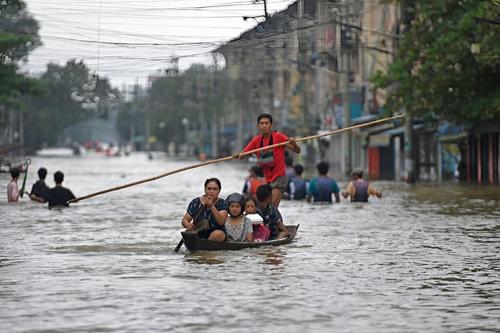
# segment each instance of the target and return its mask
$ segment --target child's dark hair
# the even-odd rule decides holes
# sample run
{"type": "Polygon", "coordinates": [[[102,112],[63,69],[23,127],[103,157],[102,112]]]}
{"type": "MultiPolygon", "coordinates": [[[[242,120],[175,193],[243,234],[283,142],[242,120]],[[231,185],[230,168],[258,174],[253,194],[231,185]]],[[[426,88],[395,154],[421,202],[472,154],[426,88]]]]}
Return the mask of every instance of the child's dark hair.
{"type": "Polygon", "coordinates": [[[262,202],[263,201],[265,201],[268,197],[272,196],[272,188],[269,184],[265,184],[258,187],[256,193],[257,199],[262,202]]]}
{"type": "Polygon", "coordinates": [[[250,196],[246,198],[245,201],[245,208],[247,203],[247,202],[252,201],[257,207],[257,203],[256,199],[251,196],[250,196]]]}
{"type": "Polygon", "coordinates": [[[217,178],[208,178],[210,179],[206,179],[204,186],[205,189],[210,182],[215,182],[218,186],[220,191],[221,189],[221,183],[219,179],[217,178]]]}
{"type": "Polygon", "coordinates": [[[43,167],[42,167],[40,168],[39,168],[38,172],[37,172],[40,179],[45,179],[47,174],[47,169],[43,167]]]}
{"type": "Polygon", "coordinates": [[[64,174],[60,171],[58,171],[54,173],[54,180],[56,184],[62,183],[64,179],[64,174]]]}
{"type": "Polygon", "coordinates": [[[250,169],[259,177],[263,177],[264,176],[263,173],[262,167],[261,167],[257,165],[253,165],[250,169]]]}
{"type": "Polygon", "coordinates": [[[329,168],[329,164],[327,162],[321,161],[316,166],[319,174],[322,175],[326,175],[328,172],[329,168]]]}
{"type": "Polygon", "coordinates": [[[296,164],[294,167],[295,173],[300,176],[300,174],[301,176],[304,170],[304,167],[300,164],[296,164]]]}
{"type": "Polygon", "coordinates": [[[11,167],[10,173],[12,178],[16,178],[19,177],[20,173],[20,169],[17,167],[13,167],[12,169],[11,167]]]}

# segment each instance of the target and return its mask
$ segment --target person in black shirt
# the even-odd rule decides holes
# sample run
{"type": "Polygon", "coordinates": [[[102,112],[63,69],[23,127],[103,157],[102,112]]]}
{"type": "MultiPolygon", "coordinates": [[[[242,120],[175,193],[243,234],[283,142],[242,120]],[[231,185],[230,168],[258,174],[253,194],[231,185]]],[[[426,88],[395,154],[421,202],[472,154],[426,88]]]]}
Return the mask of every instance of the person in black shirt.
{"type": "Polygon", "coordinates": [[[33,186],[31,192],[29,196],[32,201],[36,201],[42,203],[43,203],[47,202],[48,198],[49,188],[45,183],[45,179],[47,174],[47,169],[43,167],[38,170],[38,173],[39,179],[33,186]]]}
{"type": "Polygon", "coordinates": [[[64,175],[61,171],[57,171],[54,175],[54,180],[57,185],[49,190],[48,200],[49,208],[59,207],[63,206],[67,207],[70,205],[66,202],[75,198],[74,194],[68,189],[62,186],[62,183],[64,179],[64,175]]]}

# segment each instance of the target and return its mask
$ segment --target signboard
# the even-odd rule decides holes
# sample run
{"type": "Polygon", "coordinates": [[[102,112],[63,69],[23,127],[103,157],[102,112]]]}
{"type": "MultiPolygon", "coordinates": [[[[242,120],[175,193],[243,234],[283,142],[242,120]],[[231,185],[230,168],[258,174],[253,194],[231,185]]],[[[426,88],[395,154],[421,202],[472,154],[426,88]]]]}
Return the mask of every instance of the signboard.
{"type": "Polygon", "coordinates": [[[392,136],[388,135],[381,134],[379,135],[371,135],[369,138],[369,147],[386,147],[390,145],[391,137],[392,136]]]}

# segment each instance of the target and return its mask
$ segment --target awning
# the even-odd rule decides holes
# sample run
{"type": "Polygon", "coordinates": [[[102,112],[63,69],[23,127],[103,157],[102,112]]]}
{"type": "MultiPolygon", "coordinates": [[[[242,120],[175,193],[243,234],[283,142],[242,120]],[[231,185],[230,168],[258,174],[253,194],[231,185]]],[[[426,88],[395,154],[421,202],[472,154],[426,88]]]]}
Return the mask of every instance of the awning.
{"type": "Polygon", "coordinates": [[[365,115],[355,118],[351,119],[351,125],[356,125],[376,120],[380,117],[378,115],[368,114],[370,115],[365,115]]]}
{"type": "MultiPolygon", "coordinates": [[[[404,135],[405,130],[405,126],[400,126],[395,128],[389,129],[369,136],[369,142],[368,147],[386,147],[390,145],[392,137],[402,135],[404,135]]],[[[413,126],[413,130],[416,131],[425,127],[423,124],[417,124],[413,126]]]]}
{"type": "Polygon", "coordinates": [[[449,123],[446,122],[439,125],[437,133],[438,135],[438,140],[441,142],[446,142],[450,143],[460,141],[467,137],[467,132],[465,131],[463,126],[459,126],[449,123]]]}

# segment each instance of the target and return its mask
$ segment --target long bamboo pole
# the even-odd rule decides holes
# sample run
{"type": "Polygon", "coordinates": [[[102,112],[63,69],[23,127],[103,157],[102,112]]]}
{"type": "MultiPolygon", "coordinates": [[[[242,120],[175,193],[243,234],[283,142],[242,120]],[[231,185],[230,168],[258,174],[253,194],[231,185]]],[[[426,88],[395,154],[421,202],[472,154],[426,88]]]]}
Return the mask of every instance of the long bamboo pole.
{"type": "MultiPolygon", "coordinates": [[[[217,159],[207,161],[160,174],[156,176],[140,180],[119,186],[114,187],[96,192],[73,199],[68,201],[68,203],[75,203],[92,197],[111,192],[152,181],[187,170],[193,169],[234,159],[238,157],[243,157],[264,150],[268,150],[276,147],[283,146],[289,143],[288,141],[267,146],[264,148],[259,148],[246,152],[217,159]]],[[[398,115],[394,116],[343,128],[315,135],[295,139],[295,142],[300,142],[319,138],[336,134],[358,128],[366,127],[401,118],[406,115],[398,115]]]]}

